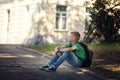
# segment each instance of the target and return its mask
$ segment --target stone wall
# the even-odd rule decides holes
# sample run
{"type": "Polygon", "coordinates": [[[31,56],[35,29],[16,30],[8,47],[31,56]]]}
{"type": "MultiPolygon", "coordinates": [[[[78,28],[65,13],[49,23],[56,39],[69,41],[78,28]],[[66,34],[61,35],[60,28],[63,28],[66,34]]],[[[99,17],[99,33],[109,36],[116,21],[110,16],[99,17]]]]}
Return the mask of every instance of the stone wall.
{"type": "Polygon", "coordinates": [[[40,25],[39,27],[40,35],[45,38],[43,39],[46,40],[42,42],[46,42],[46,41],[51,43],[58,42],[63,42],[67,41],[67,38],[69,34],[70,31],[79,31],[81,34],[83,39],[84,34],[83,33],[85,29],[85,7],[84,7],[82,2],[81,5],[79,5],[75,4],[77,5],[71,4],[74,2],[67,2],[69,1],[63,2],[57,1],[59,2],[53,3],[55,2],[44,2],[44,5],[43,2],[40,6],[40,10],[41,10],[40,12],[44,13],[43,19],[42,17],[40,20],[40,25]],[[66,31],[58,31],[60,30],[56,31],[55,29],[55,25],[56,11],[56,5],[67,5],[68,9],[69,7],[68,11],[67,24],[68,30],[66,31]]]}
{"type": "Polygon", "coordinates": [[[1,5],[0,10],[0,43],[3,44],[35,44],[38,40],[38,43],[42,44],[43,43],[48,43],[63,42],[67,41],[67,38],[70,31],[78,31],[81,33],[82,37],[84,36],[83,31],[84,33],[85,23],[85,13],[84,0],[81,1],[77,0],[38,0],[40,1],[34,0],[29,0],[29,2],[28,2],[24,0],[21,0],[16,3],[17,2],[12,1],[9,3],[7,2],[1,5]],[[55,30],[56,12],[56,6],[59,5],[65,5],[68,7],[68,11],[67,24],[68,30],[64,31],[57,31],[55,30]],[[36,24],[39,26],[36,28],[35,27],[36,24]],[[37,14],[35,9],[38,9],[37,14]],[[36,7],[36,5],[40,5],[37,8],[36,7]],[[38,33],[37,33],[36,29],[39,31],[38,33]],[[38,35],[34,35],[37,34],[40,34],[38,35]],[[37,15],[37,17],[34,16],[37,15]],[[36,21],[37,19],[37,22],[36,21]]]}

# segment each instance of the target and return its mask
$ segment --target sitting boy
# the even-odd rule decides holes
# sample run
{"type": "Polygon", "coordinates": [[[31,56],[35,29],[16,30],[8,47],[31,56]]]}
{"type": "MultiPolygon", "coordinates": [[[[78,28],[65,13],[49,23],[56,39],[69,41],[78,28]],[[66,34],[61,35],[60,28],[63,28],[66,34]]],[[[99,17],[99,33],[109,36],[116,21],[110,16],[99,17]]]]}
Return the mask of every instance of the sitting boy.
{"type": "Polygon", "coordinates": [[[56,71],[56,70],[65,60],[74,67],[81,67],[82,65],[83,60],[86,58],[85,52],[84,48],[80,45],[78,41],[79,41],[80,37],[80,36],[79,32],[71,32],[68,40],[70,42],[68,43],[63,47],[57,47],[55,50],[55,54],[54,55],[48,63],[47,65],[40,66],[42,67],[39,69],[44,70],[48,72],[55,71],[56,71]]]}

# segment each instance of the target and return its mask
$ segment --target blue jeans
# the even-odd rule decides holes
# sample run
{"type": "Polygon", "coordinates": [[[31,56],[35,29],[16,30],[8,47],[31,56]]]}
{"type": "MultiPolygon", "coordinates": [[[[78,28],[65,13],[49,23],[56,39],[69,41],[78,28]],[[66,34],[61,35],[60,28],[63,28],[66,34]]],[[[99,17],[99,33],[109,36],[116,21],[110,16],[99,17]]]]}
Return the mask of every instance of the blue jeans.
{"type": "Polygon", "coordinates": [[[74,67],[81,67],[82,65],[82,61],[78,59],[74,53],[72,52],[65,52],[67,53],[63,53],[60,57],[56,54],[53,56],[48,64],[50,65],[54,65],[56,68],[60,65],[66,60],[68,60],[66,61],[74,67]]]}

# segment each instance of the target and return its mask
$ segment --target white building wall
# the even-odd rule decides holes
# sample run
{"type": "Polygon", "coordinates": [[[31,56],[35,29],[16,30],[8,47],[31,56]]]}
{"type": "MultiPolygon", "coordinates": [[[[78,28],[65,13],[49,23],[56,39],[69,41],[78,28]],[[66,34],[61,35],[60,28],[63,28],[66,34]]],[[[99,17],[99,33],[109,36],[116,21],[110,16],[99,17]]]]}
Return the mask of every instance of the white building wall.
{"type": "Polygon", "coordinates": [[[36,12],[36,3],[39,3],[39,7],[38,18],[40,22],[39,27],[38,26],[39,34],[43,37],[40,37],[40,41],[43,40],[43,42],[53,43],[57,40],[58,42],[62,40],[59,40],[65,38],[65,35],[68,35],[70,31],[79,31],[82,36],[84,31],[85,25],[85,12],[84,1],[86,0],[19,0],[13,0],[9,1],[7,0],[5,1],[7,2],[3,1],[3,5],[1,0],[0,5],[1,3],[0,8],[0,44],[34,44],[35,42],[35,22],[35,18],[34,16],[36,12]],[[56,5],[65,5],[69,7],[69,14],[67,23],[68,29],[68,31],[55,31],[55,25],[56,9],[56,5]],[[10,10],[10,14],[8,16],[8,10],[10,10]],[[17,1],[19,2],[16,2],[17,1]]]}

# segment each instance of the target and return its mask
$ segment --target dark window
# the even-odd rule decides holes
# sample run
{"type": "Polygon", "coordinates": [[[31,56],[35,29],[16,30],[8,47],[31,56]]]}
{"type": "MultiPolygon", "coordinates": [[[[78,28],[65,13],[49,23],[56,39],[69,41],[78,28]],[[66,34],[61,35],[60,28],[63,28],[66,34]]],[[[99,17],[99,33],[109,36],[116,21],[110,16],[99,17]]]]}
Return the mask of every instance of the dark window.
{"type": "Polygon", "coordinates": [[[56,7],[56,27],[55,28],[59,30],[65,30],[66,29],[66,25],[67,15],[67,9],[66,11],[67,6],[63,6],[59,5],[56,7]]]}

